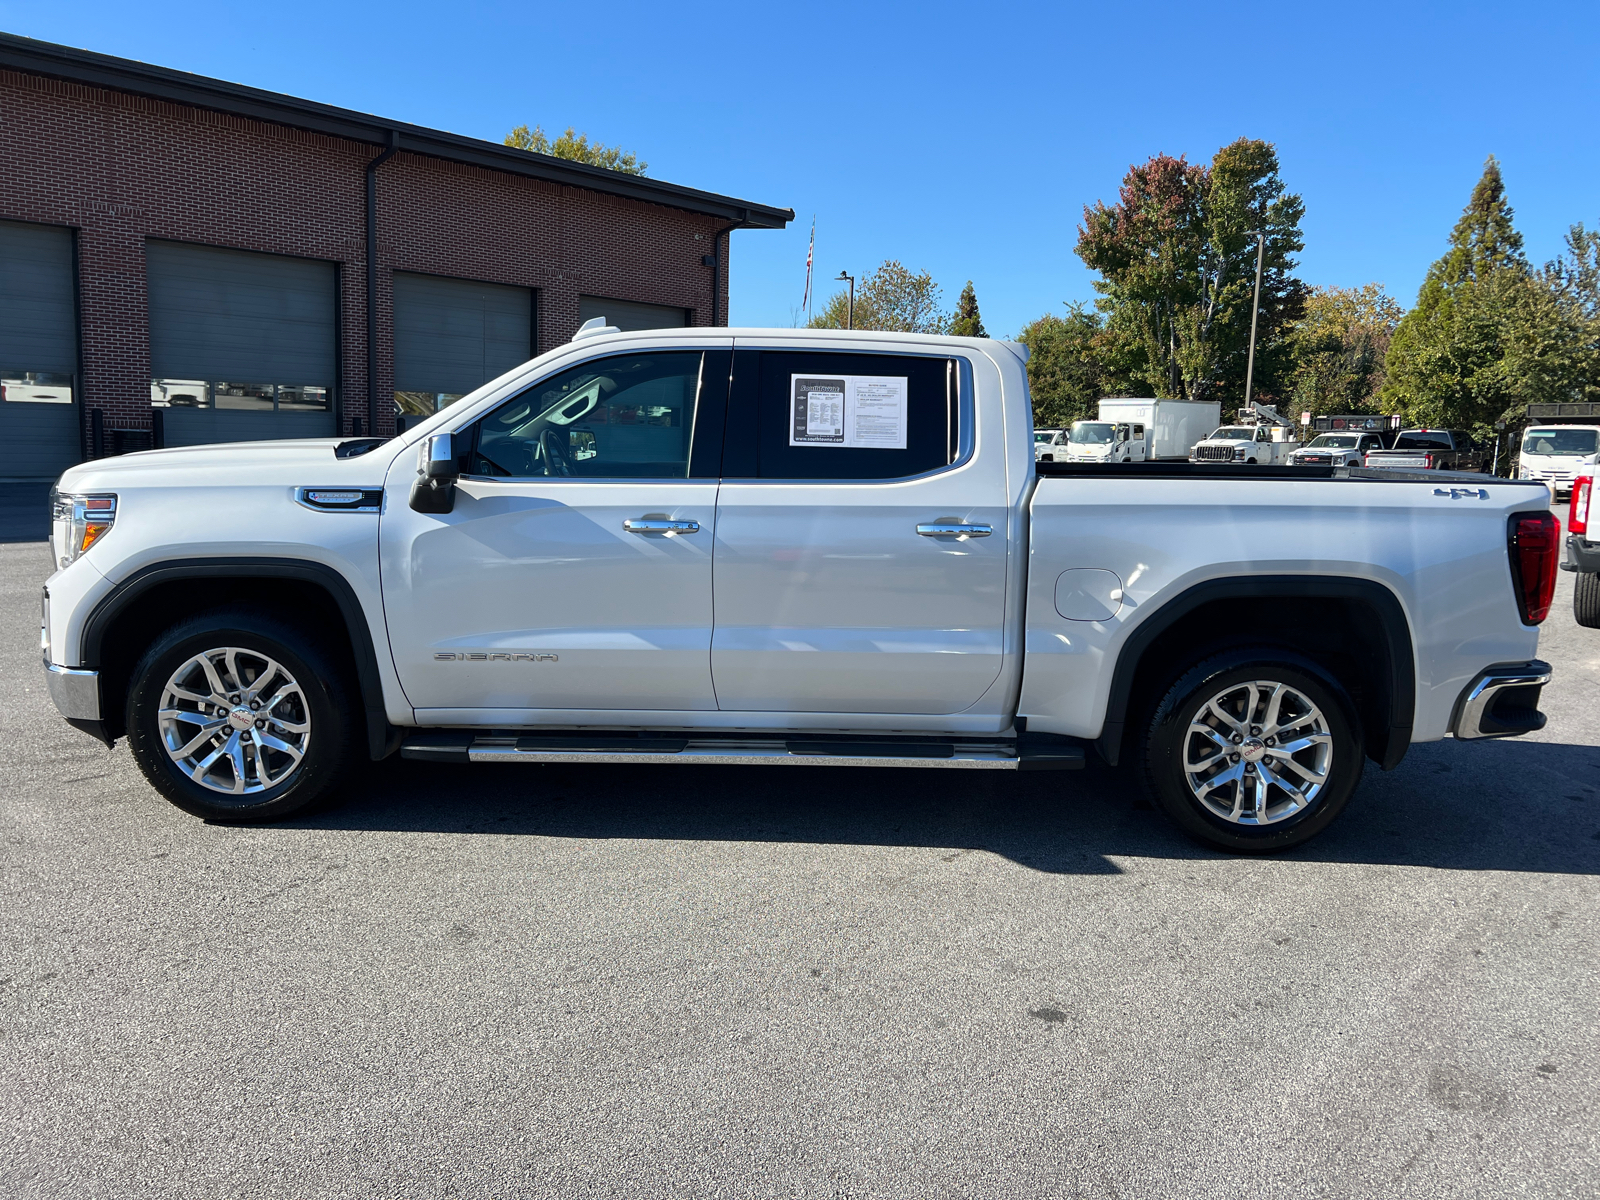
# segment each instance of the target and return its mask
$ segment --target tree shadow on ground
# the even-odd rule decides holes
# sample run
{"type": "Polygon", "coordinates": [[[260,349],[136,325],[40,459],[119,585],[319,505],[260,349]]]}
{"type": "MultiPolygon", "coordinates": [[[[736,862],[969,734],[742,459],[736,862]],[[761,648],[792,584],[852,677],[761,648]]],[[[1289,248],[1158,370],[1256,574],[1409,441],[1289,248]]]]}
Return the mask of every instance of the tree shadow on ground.
{"type": "MultiPolygon", "coordinates": [[[[927,769],[528,764],[451,766],[390,759],[359,774],[334,802],[314,814],[279,827],[578,838],[913,846],[984,849],[1044,873],[1116,874],[1118,856],[1191,859],[1225,857],[1186,840],[1145,802],[1133,771],[1101,767],[1091,758],[1091,767],[1079,772],[1028,773],[927,769]]],[[[1343,818],[1309,845],[1281,857],[1293,860],[1484,870],[1600,874],[1600,747],[1524,741],[1446,742],[1414,747],[1398,769],[1384,774],[1371,765],[1343,818]]]]}

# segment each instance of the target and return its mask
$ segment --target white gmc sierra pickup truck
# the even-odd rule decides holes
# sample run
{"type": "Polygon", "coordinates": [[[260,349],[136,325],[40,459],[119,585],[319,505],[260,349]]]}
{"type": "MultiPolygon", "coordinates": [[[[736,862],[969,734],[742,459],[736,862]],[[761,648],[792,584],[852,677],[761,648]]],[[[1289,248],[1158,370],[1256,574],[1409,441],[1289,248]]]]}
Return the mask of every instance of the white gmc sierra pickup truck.
{"type": "Polygon", "coordinates": [[[43,651],[51,694],[66,719],[109,744],[124,735],[153,787],[187,811],[221,821],[284,817],[326,793],[356,760],[393,754],[434,761],[826,764],[1031,769],[1080,767],[1090,747],[1107,763],[1136,765],[1161,809],[1193,837],[1236,851],[1281,849],[1311,838],[1345,807],[1368,759],[1391,769],[1414,741],[1518,735],[1543,726],[1537,699],[1551,669],[1534,658],[1559,559],[1559,530],[1542,483],[1389,471],[1164,464],[1036,465],[1023,348],[999,341],[856,332],[687,329],[627,333],[585,327],[573,341],[508,373],[394,439],[255,442],[132,454],[70,468],[53,496],[55,571],[44,588],[43,651]]]}

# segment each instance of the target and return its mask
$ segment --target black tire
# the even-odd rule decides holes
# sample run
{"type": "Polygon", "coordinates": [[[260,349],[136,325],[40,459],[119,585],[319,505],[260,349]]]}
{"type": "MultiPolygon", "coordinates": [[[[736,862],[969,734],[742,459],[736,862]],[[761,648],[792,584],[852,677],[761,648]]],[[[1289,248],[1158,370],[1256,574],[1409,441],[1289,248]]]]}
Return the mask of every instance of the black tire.
{"type": "MultiPolygon", "coordinates": [[[[279,819],[304,809],[328,793],[352,761],[355,730],[353,690],[338,654],[313,634],[260,610],[241,607],[204,612],[174,625],[156,639],[134,670],[125,711],[129,744],[139,768],[157,791],[183,810],[210,820],[234,822],[279,819]],[[213,757],[205,776],[216,785],[239,777],[234,762],[243,764],[246,791],[234,793],[198,782],[182,769],[169,751],[160,708],[169,684],[182,667],[191,691],[216,694],[199,657],[230,648],[239,651],[232,660],[244,686],[224,695],[230,711],[196,703],[186,695],[174,699],[174,708],[186,714],[165,727],[198,738],[213,726],[216,734],[187,757],[198,768],[213,757]],[[247,711],[252,687],[263,689],[254,714],[247,711]],[[297,748],[300,758],[271,747],[273,743],[297,748]],[[263,664],[270,660],[281,672],[274,677],[263,664]],[[292,732],[284,722],[305,726],[304,733],[292,732]],[[241,734],[233,719],[249,726],[241,734]]],[[[237,684],[223,660],[211,665],[226,690],[237,684]]]]}
{"type": "MultiPolygon", "coordinates": [[[[1156,707],[1143,746],[1145,781],[1157,806],[1187,835],[1214,848],[1243,853],[1269,853],[1301,845],[1326,828],[1346,806],[1361,776],[1365,759],[1362,731],[1346,689],[1322,667],[1290,649],[1229,649],[1198,662],[1173,683],[1156,707]],[[1240,700],[1231,720],[1241,716],[1249,698],[1248,683],[1282,684],[1291,719],[1303,712],[1302,701],[1315,706],[1329,741],[1320,784],[1302,806],[1274,781],[1266,785],[1266,822],[1259,824],[1230,801],[1242,794],[1253,797],[1256,787],[1244,781],[1261,777],[1240,759],[1258,755],[1269,779],[1278,774],[1304,787],[1308,777],[1282,764],[1283,747],[1262,744],[1268,733],[1253,738],[1249,730],[1268,728],[1247,723],[1241,743],[1230,761],[1217,763],[1212,775],[1241,772],[1239,782],[1218,784],[1213,805],[1234,809],[1239,821],[1218,813],[1197,795],[1186,769],[1185,754],[1199,756],[1213,739],[1190,732],[1191,723],[1204,715],[1209,701],[1233,689],[1240,700]]],[[[1322,751],[1314,746],[1287,756],[1314,770],[1322,751]]],[[[1270,695],[1258,698],[1256,717],[1267,712],[1270,695]]],[[[1315,723],[1289,729],[1316,729],[1315,723]]]]}
{"type": "Polygon", "coordinates": [[[1589,628],[1600,628],[1600,573],[1590,572],[1579,572],[1576,577],[1574,591],[1574,615],[1577,623],[1581,626],[1589,628]]]}

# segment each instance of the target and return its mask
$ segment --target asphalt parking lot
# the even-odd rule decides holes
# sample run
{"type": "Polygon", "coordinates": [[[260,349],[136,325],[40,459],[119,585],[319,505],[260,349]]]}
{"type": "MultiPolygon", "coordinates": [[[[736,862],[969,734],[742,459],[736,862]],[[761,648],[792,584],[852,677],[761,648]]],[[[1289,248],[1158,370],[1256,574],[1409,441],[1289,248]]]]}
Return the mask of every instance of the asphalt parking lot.
{"type": "Polygon", "coordinates": [[[379,765],[317,817],[259,829],[206,826],[145,787],[124,746],[108,751],[55,717],[37,665],[37,589],[49,566],[42,544],[0,544],[0,913],[0,1193],[8,1197],[812,1197],[1594,1197],[1600,1168],[1600,633],[1575,626],[1566,574],[1540,652],[1556,666],[1543,733],[1517,741],[1420,745],[1394,773],[1372,771],[1342,821],[1305,851],[1269,860],[1237,860],[1190,845],[1142,804],[1128,776],[780,769],[379,765]]]}

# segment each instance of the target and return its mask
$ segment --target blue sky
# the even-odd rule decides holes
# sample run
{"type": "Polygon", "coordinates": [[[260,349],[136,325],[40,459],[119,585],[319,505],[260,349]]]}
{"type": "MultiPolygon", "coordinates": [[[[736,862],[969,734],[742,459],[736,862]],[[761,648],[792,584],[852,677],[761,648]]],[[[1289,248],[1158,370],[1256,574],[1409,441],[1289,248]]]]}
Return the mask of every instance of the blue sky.
{"type": "Polygon", "coordinates": [[[1380,282],[1408,305],[1490,153],[1498,155],[1531,257],[1553,257],[1570,222],[1600,223],[1600,4],[1144,4],[703,6],[635,3],[253,4],[0,1],[0,28],[498,141],[516,123],[577,128],[640,154],[654,177],[796,209],[793,228],[734,235],[732,322],[789,325],[802,291],[806,236],[816,214],[818,276],[865,272],[887,257],[933,273],[951,304],[965,279],[973,278],[989,332],[1006,337],[1038,315],[1093,296],[1090,276],[1072,252],[1083,204],[1113,196],[1126,166],[1161,150],[1200,161],[1241,134],[1275,142],[1287,184],[1307,201],[1302,278],[1317,285],[1380,282]]]}

